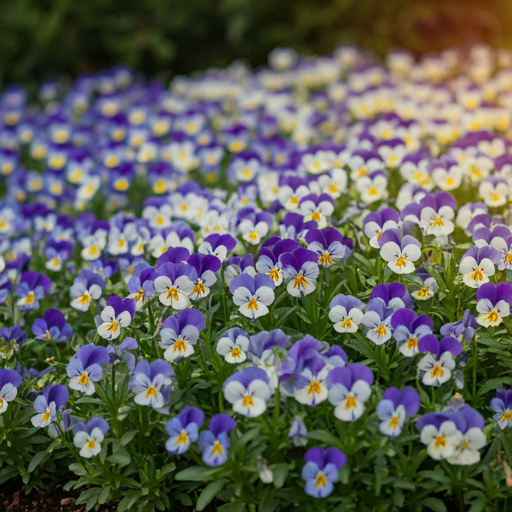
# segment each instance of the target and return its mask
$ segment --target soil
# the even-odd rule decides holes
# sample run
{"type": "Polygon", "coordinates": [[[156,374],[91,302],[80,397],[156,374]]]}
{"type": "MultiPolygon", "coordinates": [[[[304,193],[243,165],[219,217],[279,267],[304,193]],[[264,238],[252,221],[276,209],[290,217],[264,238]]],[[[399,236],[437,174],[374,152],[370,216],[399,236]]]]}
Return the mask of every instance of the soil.
{"type": "MultiPolygon", "coordinates": [[[[8,488],[9,482],[2,486],[0,494],[0,512],[85,512],[86,504],[76,504],[76,500],[80,494],[80,490],[66,492],[62,488],[58,488],[50,492],[45,492],[33,490],[27,495],[19,491],[20,485],[13,484],[8,488]]],[[[113,502],[101,506],[99,512],[114,512],[117,508],[117,503],[113,502]]]]}

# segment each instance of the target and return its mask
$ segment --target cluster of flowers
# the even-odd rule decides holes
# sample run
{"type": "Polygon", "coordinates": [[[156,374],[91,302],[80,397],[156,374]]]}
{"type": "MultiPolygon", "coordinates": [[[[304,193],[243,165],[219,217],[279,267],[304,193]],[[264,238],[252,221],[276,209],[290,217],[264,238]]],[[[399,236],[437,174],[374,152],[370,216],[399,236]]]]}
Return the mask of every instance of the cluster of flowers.
{"type": "MultiPolygon", "coordinates": [[[[269,57],[270,66],[253,74],[241,64],[192,78],[177,77],[168,90],[160,82],[148,82],[124,68],[79,78],[65,91],[58,82],[45,82],[39,93],[39,109],[28,103],[24,89],[12,86],[0,95],[0,179],[5,195],[0,204],[0,319],[6,369],[0,369],[0,414],[14,401],[23,379],[46,378],[53,382],[34,401],[33,425],[57,437],[71,430],[82,458],[97,456],[110,425],[102,416],[82,421],[65,408],[71,396],[94,395],[106,372],[114,384],[115,365],[129,377],[128,398],[168,416],[166,449],[181,456],[197,441],[205,465],[218,467],[228,460],[231,433],[237,426],[235,418],[264,416],[269,404],[286,410],[291,401],[313,408],[328,400],[338,421],[355,422],[365,414],[365,404],[376,391],[380,433],[394,439],[412,418],[431,458],[459,465],[475,464],[487,440],[483,415],[462,401],[419,403],[422,386],[464,390],[466,364],[470,357],[476,365],[475,330],[494,328],[507,320],[512,304],[512,285],[506,282],[512,269],[512,230],[507,205],[512,196],[512,54],[477,46],[464,58],[452,50],[417,63],[407,52],[393,52],[383,66],[351,47],[340,48],[332,58],[298,60],[293,50],[277,49],[269,57]],[[217,356],[226,375],[220,391],[234,412],[211,415],[207,430],[203,408],[185,406],[179,413],[171,402],[178,367],[187,361],[191,380],[214,363],[204,355],[217,356]],[[68,350],[66,376],[53,367],[26,370],[20,363],[27,339],[40,341],[53,358],[68,350]],[[385,353],[403,369],[411,386],[384,388],[377,356],[385,353]],[[358,363],[352,339],[364,346],[365,364],[358,363]],[[373,257],[370,277],[351,267],[369,263],[373,257]],[[433,301],[447,307],[434,315],[433,301]],[[442,255],[435,262],[428,255],[429,249],[442,255]],[[448,292],[455,283],[458,298],[448,292]]],[[[312,447],[304,456],[305,491],[316,498],[329,495],[347,458],[337,447],[312,447]]],[[[512,427],[512,390],[499,389],[491,404],[498,428],[512,427]]],[[[299,447],[309,443],[304,415],[290,418],[288,437],[299,447]]]]}

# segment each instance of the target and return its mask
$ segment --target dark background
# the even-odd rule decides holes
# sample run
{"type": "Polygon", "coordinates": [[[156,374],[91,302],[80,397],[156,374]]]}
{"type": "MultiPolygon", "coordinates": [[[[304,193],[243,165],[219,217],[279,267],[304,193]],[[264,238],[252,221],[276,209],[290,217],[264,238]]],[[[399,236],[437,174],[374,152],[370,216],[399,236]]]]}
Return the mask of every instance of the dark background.
{"type": "Polygon", "coordinates": [[[0,0],[0,86],[13,82],[29,83],[44,78],[51,72],[75,76],[83,72],[98,71],[122,62],[149,75],[167,79],[175,73],[188,73],[214,66],[221,67],[238,58],[244,58],[254,66],[265,63],[268,52],[276,46],[291,46],[302,54],[327,53],[343,42],[353,42],[381,56],[394,47],[408,48],[417,55],[454,46],[467,47],[476,42],[485,42],[497,47],[512,47],[512,0],[0,0]]]}

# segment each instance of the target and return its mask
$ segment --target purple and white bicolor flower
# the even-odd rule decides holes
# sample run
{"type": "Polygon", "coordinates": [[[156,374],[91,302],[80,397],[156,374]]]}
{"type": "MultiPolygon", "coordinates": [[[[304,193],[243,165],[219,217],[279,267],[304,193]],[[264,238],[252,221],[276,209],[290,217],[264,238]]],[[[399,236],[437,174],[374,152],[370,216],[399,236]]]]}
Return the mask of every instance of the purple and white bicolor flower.
{"type": "Polygon", "coordinates": [[[173,309],[180,310],[187,308],[191,302],[189,298],[194,288],[194,284],[197,279],[197,272],[193,266],[183,262],[175,264],[176,263],[168,262],[163,264],[156,269],[154,284],[155,290],[159,297],[160,302],[165,306],[171,306],[173,309]]]}
{"type": "Polygon", "coordinates": [[[392,328],[390,327],[392,316],[394,312],[393,308],[386,307],[386,302],[382,299],[377,297],[370,300],[366,307],[366,311],[363,316],[362,323],[366,328],[366,337],[377,345],[382,345],[391,338],[392,332],[392,328]]]}
{"type": "Polygon", "coordinates": [[[500,259],[497,265],[500,271],[505,270],[512,270],[512,236],[508,236],[507,238],[503,239],[500,237],[495,238],[491,241],[490,245],[496,249],[500,252],[500,259]]]}
{"type": "Polygon", "coordinates": [[[374,379],[372,372],[364,365],[357,363],[352,363],[344,367],[338,367],[331,370],[328,375],[326,380],[326,384],[329,390],[328,398],[330,403],[335,406],[334,415],[339,419],[343,421],[354,421],[360,418],[364,412],[365,408],[364,404],[371,395],[371,385],[374,379]]]}
{"type": "Polygon", "coordinates": [[[476,318],[472,314],[470,309],[466,309],[463,316],[462,320],[455,322],[446,324],[440,328],[440,334],[443,336],[453,336],[461,341],[463,340],[467,342],[471,341],[476,331],[480,325],[476,322],[476,318]]]}
{"type": "Polygon", "coordinates": [[[92,301],[99,299],[106,284],[104,278],[99,274],[86,269],[82,269],[78,277],[74,281],[70,289],[70,295],[72,299],[70,306],[74,309],[83,312],[88,311],[92,301]]]}
{"type": "Polygon", "coordinates": [[[391,208],[386,208],[375,212],[370,213],[363,219],[363,230],[365,235],[370,239],[369,243],[371,247],[379,249],[379,240],[384,232],[390,229],[397,229],[399,226],[399,215],[397,211],[391,208]]]}
{"type": "Polygon", "coordinates": [[[38,414],[30,419],[34,427],[43,428],[57,421],[57,414],[60,409],[64,407],[69,397],[68,389],[63,385],[56,384],[44,389],[42,394],[35,399],[34,404],[34,409],[38,414]]]}
{"type": "Polygon", "coordinates": [[[319,275],[319,268],[317,262],[317,255],[312,251],[299,247],[292,253],[285,253],[280,257],[280,261],[283,268],[283,273],[284,277],[290,279],[287,285],[287,290],[289,294],[295,297],[303,297],[313,292],[316,288],[316,280],[319,275]]]}
{"type": "Polygon", "coordinates": [[[42,319],[36,319],[32,327],[32,331],[36,338],[37,339],[63,341],[69,341],[73,334],[70,324],[66,322],[64,314],[60,311],[56,309],[49,309],[44,314],[42,319]]]}
{"type": "Polygon", "coordinates": [[[490,405],[492,409],[496,413],[493,417],[494,419],[502,430],[506,428],[512,428],[512,389],[508,390],[501,388],[496,391],[496,397],[492,399],[490,405]]]}
{"type": "Polygon", "coordinates": [[[16,302],[21,311],[30,311],[39,307],[39,300],[42,300],[46,295],[50,289],[52,282],[46,275],[30,270],[22,274],[18,283],[15,294],[20,299],[16,302]]]}
{"type": "Polygon", "coordinates": [[[419,340],[418,345],[419,352],[427,353],[418,364],[422,381],[425,385],[438,386],[448,381],[455,367],[455,357],[460,354],[463,350],[461,343],[456,339],[452,337],[446,337],[439,341],[435,335],[427,335],[419,340]]]}
{"type": "Polygon", "coordinates": [[[501,325],[503,318],[510,316],[510,306],[512,303],[512,284],[506,283],[500,283],[496,285],[491,283],[485,283],[477,289],[476,296],[478,302],[476,308],[479,314],[475,321],[483,327],[496,326],[501,325]]]}
{"type": "Polygon", "coordinates": [[[482,285],[489,282],[489,277],[495,274],[495,265],[499,263],[500,259],[500,252],[491,246],[486,246],[481,248],[473,247],[466,252],[462,257],[459,266],[459,271],[463,276],[463,281],[468,287],[477,288],[482,285]]]}
{"type": "Polygon", "coordinates": [[[228,451],[230,444],[228,433],[232,431],[236,426],[238,422],[226,414],[217,414],[210,419],[209,426],[209,430],[200,433],[198,444],[202,451],[202,460],[209,466],[214,467],[219,466],[225,463],[228,457],[228,451]]]}
{"type": "Polygon", "coordinates": [[[464,406],[457,411],[454,411],[454,421],[459,431],[462,435],[462,439],[455,451],[447,460],[450,464],[466,466],[474,464],[480,461],[480,454],[479,450],[485,446],[487,442],[487,438],[483,431],[485,424],[484,419],[480,413],[474,409],[468,406],[464,406]]]}
{"type": "Polygon", "coordinates": [[[159,360],[155,360],[150,364],[144,359],[137,364],[132,377],[129,383],[129,388],[136,393],[134,400],[139,405],[148,405],[157,410],[162,409],[169,401],[172,388],[172,379],[174,372],[171,366],[167,361],[159,360]]]}
{"type": "Polygon", "coordinates": [[[79,455],[85,458],[90,458],[100,453],[101,449],[101,443],[110,427],[105,419],[98,417],[94,417],[85,424],[84,422],[77,423],[73,430],[74,438],[73,442],[76,447],[80,449],[79,455]]]}
{"type": "Polygon", "coordinates": [[[292,439],[294,446],[307,446],[307,440],[308,432],[303,420],[301,417],[296,417],[293,421],[288,434],[288,439],[292,439]]]}
{"type": "Polygon", "coordinates": [[[280,256],[285,253],[292,252],[301,246],[297,241],[290,239],[281,240],[279,237],[275,236],[268,239],[261,247],[256,265],[256,270],[260,273],[268,274],[273,280],[276,287],[282,283],[283,277],[282,265],[280,261],[280,256]]]}
{"type": "Polygon", "coordinates": [[[94,383],[99,381],[103,377],[102,365],[109,363],[110,359],[107,349],[101,346],[95,346],[93,342],[78,349],[74,357],[72,357],[67,367],[67,374],[71,379],[68,386],[72,389],[80,391],[88,395],[92,395],[95,391],[95,387],[94,383]]]}
{"type": "Polygon", "coordinates": [[[209,255],[193,254],[187,260],[188,264],[195,268],[197,277],[190,295],[190,300],[197,300],[202,299],[208,296],[210,292],[210,288],[218,281],[215,273],[219,271],[221,266],[221,261],[215,256],[209,255]]]}
{"type": "Polygon", "coordinates": [[[423,282],[423,286],[416,290],[411,293],[412,297],[417,300],[427,300],[431,298],[438,291],[439,287],[434,277],[432,277],[426,269],[421,267],[416,270],[416,276],[420,278],[423,282]]]}
{"type": "Polygon", "coordinates": [[[453,221],[457,204],[452,195],[447,192],[439,191],[433,194],[429,194],[422,198],[420,202],[421,211],[420,218],[420,225],[423,229],[426,235],[433,235],[437,238],[451,234],[454,230],[454,225],[453,221]]]}
{"type": "Polygon", "coordinates": [[[346,455],[337,448],[333,447],[328,448],[324,451],[321,447],[313,447],[305,454],[304,459],[306,462],[302,470],[302,477],[306,482],[304,490],[307,494],[315,498],[324,498],[328,496],[333,492],[334,484],[338,479],[338,471],[345,465],[347,460],[346,455]]]}
{"type": "Polygon", "coordinates": [[[135,356],[127,351],[138,349],[138,345],[137,341],[132,337],[126,337],[120,345],[116,345],[110,344],[107,348],[111,364],[116,364],[122,357],[129,369],[130,373],[133,373],[135,366],[135,356]]]}
{"type": "Polygon", "coordinates": [[[206,237],[200,245],[198,249],[198,253],[206,255],[215,255],[222,263],[227,257],[228,253],[234,249],[236,245],[236,239],[228,234],[220,235],[215,233],[206,237]]]}
{"type": "Polygon", "coordinates": [[[218,342],[216,348],[217,353],[223,357],[227,363],[234,364],[242,363],[246,360],[250,342],[248,334],[246,331],[240,328],[234,327],[223,333],[218,342]]]}
{"type": "Polygon", "coordinates": [[[309,194],[301,199],[299,205],[299,210],[303,217],[303,222],[307,222],[313,220],[317,222],[318,228],[322,229],[327,226],[327,218],[331,216],[334,210],[334,200],[327,194],[323,193],[319,195],[309,194]]]}
{"type": "Polygon", "coordinates": [[[265,274],[258,274],[253,277],[247,274],[241,274],[234,277],[229,287],[230,291],[233,295],[233,301],[239,308],[240,313],[254,321],[256,319],[267,314],[269,305],[273,302],[275,297],[273,289],[275,285],[273,279],[269,276],[265,274]]]}
{"type": "Polygon", "coordinates": [[[189,448],[191,443],[197,441],[199,434],[199,429],[202,425],[204,421],[204,413],[198,408],[187,406],[179,413],[177,417],[172,418],[167,424],[166,431],[169,437],[165,445],[167,450],[171,453],[176,455],[180,455],[186,452],[189,448]]]}
{"type": "Polygon", "coordinates": [[[420,405],[420,401],[418,393],[411,387],[406,387],[400,392],[395,386],[386,390],[383,395],[383,399],[378,403],[376,411],[378,416],[381,421],[379,428],[382,434],[392,438],[398,436],[401,432],[407,418],[411,418],[418,412],[420,405]]]}
{"type": "Polygon", "coordinates": [[[315,252],[318,257],[318,265],[328,268],[332,266],[336,261],[346,261],[352,252],[353,248],[353,242],[350,238],[343,237],[337,229],[331,227],[327,227],[322,230],[318,229],[312,229],[308,230],[305,236],[305,240],[308,245],[308,250],[315,252]]]}
{"type": "Polygon", "coordinates": [[[421,256],[421,246],[420,242],[410,235],[400,237],[399,230],[390,230],[383,233],[379,240],[380,252],[381,257],[388,263],[388,267],[394,272],[398,274],[409,274],[415,271],[415,267],[414,262],[418,260],[421,256]]]}
{"type": "Polygon", "coordinates": [[[234,411],[247,417],[252,418],[260,415],[266,410],[267,402],[271,396],[272,392],[267,374],[263,369],[255,367],[250,367],[237,372],[226,380],[223,385],[223,390],[226,400],[232,404],[234,411]]]}
{"type": "Polygon", "coordinates": [[[6,369],[0,369],[0,414],[4,413],[8,407],[8,403],[12,401],[16,398],[17,394],[17,388],[22,384],[22,379],[20,375],[16,370],[6,369]]]}
{"type": "Polygon", "coordinates": [[[349,295],[337,294],[331,301],[329,305],[329,318],[334,324],[334,328],[337,332],[344,333],[352,333],[356,332],[363,319],[363,311],[366,307],[364,303],[355,297],[349,295]]]}
{"type": "Polygon", "coordinates": [[[257,274],[254,265],[254,258],[252,253],[247,253],[244,257],[237,256],[233,256],[227,261],[227,265],[224,272],[224,280],[225,284],[229,287],[234,277],[238,275],[245,274],[249,275],[253,277],[257,274]]]}
{"type": "Polygon", "coordinates": [[[409,293],[401,283],[384,283],[374,287],[369,298],[372,299],[377,297],[383,299],[387,308],[391,308],[395,311],[402,308],[415,308],[414,303],[409,293]]]}
{"type": "Polygon", "coordinates": [[[393,336],[397,342],[398,346],[400,352],[407,357],[413,357],[419,352],[418,345],[419,340],[424,336],[432,334],[433,323],[428,315],[422,315],[418,316],[414,311],[406,308],[401,308],[394,313],[391,320],[391,326],[393,330],[393,336]]]}
{"type": "Polygon", "coordinates": [[[171,363],[175,362],[181,358],[188,357],[194,353],[194,346],[198,341],[200,332],[204,329],[206,325],[204,315],[198,310],[187,308],[168,318],[162,323],[162,328],[160,331],[161,339],[160,346],[165,349],[164,358],[171,363]]]}
{"type": "Polygon", "coordinates": [[[328,366],[322,360],[321,364],[313,364],[302,371],[300,375],[301,378],[296,381],[294,397],[300,403],[313,407],[324,401],[328,398],[328,390],[325,381],[329,372],[332,368],[328,366]]]}
{"type": "Polygon", "coordinates": [[[110,341],[119,337],[121,333],[121,328],[129,326],[133,319],[135,312],[135,300],[130,298],[123,299],[117,295],[112,295],[107,302],[107,306],[103,310],[100,316],[96,317],[97,329],[98,334],[103,338],[110,341]]]}
{"type": "Polygon", "coordinates": [[[136,311],[140,311],[146,302],[156,295],[152,275],[154,270],[147,262],[143,261],[136,264],[128,281],[127,286],[129,293],[128,298],[134,299],[136,304],[136,311]]]}

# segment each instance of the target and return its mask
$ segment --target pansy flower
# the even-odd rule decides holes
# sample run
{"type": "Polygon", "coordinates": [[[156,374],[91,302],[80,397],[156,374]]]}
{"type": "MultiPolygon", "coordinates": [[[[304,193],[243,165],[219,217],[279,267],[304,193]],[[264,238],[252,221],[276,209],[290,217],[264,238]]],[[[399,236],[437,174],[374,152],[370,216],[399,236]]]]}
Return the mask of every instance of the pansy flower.
{"type": "Polygon", "coordinates": [[[489,277],[495,274],[495,265],[500,261],[500,254],[494,247],[486,246],[481,248],[475,247],[468,250],[461,258],[459,266],[459,271],[463,276],[463,281],[468,287],[477,288],[482,285],[489,282],[489,277]]]}
{"type": "Polygon", "coordinates": [[[95,391],[95,387],[94,383],[99,381],[103,377],[103,372],[101,366],[110,362],[110,359],[106,348],[101,346],[95,346],[93,342],[78,349],[74,357],[72,357],[67,367],[67,374],[71,379],[68,386],[72,389],[84,392],[87,395],[92,395],[95,391]]]}
{"type": "Polygon", "coordinates": [[[7,342],[14,341],[19,345],[21,345],[26,341],[27,337],[27,333],[23,329],[22,325],[13,325],[11,328],[3,327],[0,328],[0,337],[7,342]]]}
{"type": "Polygon", "coordinates": [[[303,216],[294,212],[288,212],[279,226],[279,233],[282,239],[288,239],[297,240],[301,238],[306,230],[309,229],[317,228],[318,224],[315,220],[305,221],[303,220],[303,216]]]}
{"type": "Polygon", "coordinates": [[[289,431],[287,438],[292,440],[293,444],[296,446],[307,446],[307,440],[308,432],[303,420],[301,417],[296,417],[293,421],[289,431]]]}
{"type": "Polygon", "coordinates": [[[163,408],[165,404],[169,402],[172,386],[172,378],[174,372],[171,366],[167,361],[159,360],[155,360],[150,364],[144,359],[139,362],[135,368],[134,373],[129,382],[129,388],[136,393],[134,400],[138,405],[148,405],[157,410],[163,408]]]}
{"type": "Polygon", "coordinates": [[[166,431],[169,437],[165,445],[167,450],[173,454],[180,455],[186,452],[189,448],[191,443],[197,441],[199,434],[199,429],[202,425],[204,421],[204,413],[198,408],[187,406],[179,413],[177,417],[172,418],[166,425],[166,431]]]}
{"type": "Polygon", "coordinates": [[[190,295],[190,300],[198,300],[207,297],[210,292],[210,288],[218,281],[215,273],[219,271],[221,266],[221,262],[217,257],[210,255],[192,254],[187,261],[188,264],[195,268],[197,276],[193,289],[190,295]]]}
{"type": "Polygon", "coordinates": [[[416,274],[423,282],[423,286],[416,290],[411,293],[412,297],[417,300],[427,300],[435,294],[439,288],[439,286],[436,281],[428,272],[425,268],[421,267],[416,270],[416,274]]]}
{"type": "Polygon", "coordinates": [[[355,184],[355,188],[364,203],[370,204],[377,201],[387,198],[388,194],[387,187],[388,181],[385,175],[382,171],[375,171],[370,174],[358,178],[355,184]]]}
{"type": "Polygon", "coordinates": [[[468,406],[463,406],[458,411],[454,411],[454,421],[459,431],[462,435],[461,441],[452,455],[446,459],[450,464],[461,465],[465,466],[474,464],[480,461],[480,454],[479,450],[484,447],[487,442],[487,438],[483,431],[485,423],[484,419],[481,414],[474,409],[468,406]]]}
{"type": "Polygon", "coordinates": [[[146,262],[142,261],[135,266],[127,284],[128,291],[130,292],[127,298],[130,298],[134,300],[136,305],[135,310],[140,311],[148,300],[155,296],[156,292],[154,286],[154,282],[152,278],[153,274],[153,268],[146,262]],[[144,272],[149,270],[150,268],[150,272],[144,272]]]}
{"type": "Polygon", "coordinates": [[[338,479],[338,472],[346,463],[347,459],[344,453],[337,448],[331,447],[324,450],[318,447],[313,447],[305,454],[304,459],[306,462],[302,470],[302,478],[306,481],[305,492],[309,495],[315,498],[324,498],[328,496],[333,492],[334,484],[338,479]]]}
{"type": "Polygon", "coordinates": [[[334,208],[334,200],[327,194],[323,193],[319,195],[310,194],[302,198],[299,205],[299,210],[303,217],[303,222],[307,222],[312,220],[316,222],[319,228],[322,229],[327,226],[327,219],[333,214],[334,208]]]}
{"type": "Polygon", "coordinates": [[[109,354],[110,362],[111,364],[115,364],[122,358],[126,363],[129,369],[130,373],[132,373],[135,367],[135,356],[128,351],[137,349],[138,345],[137,341],[133,337],[128,337],[123,340],[121,344],[117,345],[110,344],[107,348],[107,353],[109,354]]]}
{"type": "Polygon", "coordinates": [[[400,392],[397,388],[393,387],[385,391],[382,399],[377,406],[377,415],[381,421],[378,429],[385,435],[392,438],[398,436],[401,432],[407,418],[411,418],[418,412],[420,405],[420,401],[418,393],[411,387],[406,387],[400,392]]]}
{"type": "Polygon", "coordinates": [[[247,352],[249,348],[249,337],[247,332],[240,328],[234,327],[223,333],[218,342],[216,348],[218,354],[224,357],[225,361],[231,364],[237,364],[245,361],[247,357],[247,352]]]}
{"type": "Polygon", "coordinates": [[[382,234],[389,229],[397,229],[399,225],[399,216],[397,211],[391,208],[385,208],[379,211],[370,213],[364,218],[363,225],[364,234],[371,240],[369,242],[371,247],[379,249],[379,240],[382,234]]]}
{"type": "Polygon", "coordinates": [[[98,417],[94,417],[85,424],[84,422],[77,423],[73,430],[74,437],[73,442],[76,447],[80,449],[79,455],[85,458],[90,458],[100,453],[101,449],[101,443],[110,427],[105,419],[98,417]]]}
{"type": "Polygon", "coordinates": [[[228,450],[230,445],[230,441],[228,435],[236,426],[238,422],[226,414],[217,414],[210,419],[209,426],[209,430],[200,433],[198,444],[202,451],[202,460],[209,466],[215,467],[224,464],[228,457],[228,450]]]}
{"type": "Polygon", "coordinates": [[[339,419],[343,421],[354,421],[360,418],[364,412],[365,408],[364,404],[371,395],[371,385],[374,379],[372,372],[364,365],[357,363],[352,363],[344,367],[338,367],[331,370],[328,375],[326,380],[326,384],[329,390],[328,398],[330,403],[335,406],[334,415],[339,419]]]}
{"type": "Polygon", "coordinates": [[[225,260],[227,256],[236,246],[236,240],[231,235],[227,234],[221,235],[214,233],[214,234],[207,236],[198,248],[198,253],[207,255],[210,254],[219,258],[222,263],[225,260]]]}
{"type": "Polygon", "coordinates": [[[308,230],[305,236],[306,243],[308,244],[308,249],[316,253],[318,257],[318,264],[326,268],[330,267],[338,260],[346,261],[352,252],[353,246],[353,241],[348,238],[344,238],[338,230],[330,227],[327,227],[322,230],[316,229],[312,229],[308,230]]]}
{"type": "Polygon", "coordinates": [[[369,298],[372,299],[378,297],[385,301],[386,307],[391,308],[395,310],[406,307],[409,308],[414,308],[414,304],[409,293],[401,283],[384,283],[374,287],[369,298]]]}
{"type": "Polygon", "coordinates": [[[329,318],[334,324],[334,328],[337,332],[344,333],[344,332],[351,333],[356,332],[363,319],[363,311],[366,307],[364,303],[355,297],[349,295],[337,294],[331,301],[329,305],[329,318]]]}
{"type": "Polygon", "coordinates": [[[45,297],[49,290],[53,282],[45,275],[34,271],[26,271],[21,276],[17,286],[15,294],[19,299],[17,302],[18,307],[23,311],[27,311],[39,308],[39,301],[45,297]]]}
{"type": "Polygon", "coordinates": [[[370,300],[366,307],[366,311],[363,316],[362,323],[366,328],[366,337],[377,345],[381,345],[390,339],[392,334],[391,321],[394,312],[393,308],[387,307],[383,299],[377,297],[370,300]]]}
{"type": "Polygon", "coordinates": [[[233,405],[234,411],[250,418],[261,415],[266,409],[268,400],[272,393],[266,372],[260,368],[254,367],[249,367],[244,370],[240,370],[226,380],[223,385],[224,398],[233,405]]]}
{"type": "Polygon", "coordinates": [[[459,339],[468,342],[472,339],[475,334],[475,331],[480,327],[475,318],[472,314],[470,309],[466,309],[463,316],[462,320],[455,322],[446,324],[440,328],[440,334],[443,336],[452,336],[459,339]]]}
{"type": "Polygon", "coordinates": [[[234,277],[238,275],[245,274],[254,277],[256,274],[254,263],[254,257],[251,252],[241,257],[239,256],[234,256],[230,257],[227,261],[227,265],[224,274],[224,280],[225,284],[229,287],[234,277]]]}
{"type": "Polygon", "coordinates": [[[57,414],[60,409],[64,407],[69,397],[69,393],[65,385],[56,384],[44,389],[42,394],[35,399],[34,404],[34,409],[38,414],[30,419],[34,427],[43,428],[57,421],[57,414]]]}
{"type": "Polygon", "coordinates": [[[502,430],[506,428],[512,428],[512,390],[506,390],[501,388],[496,391],[496,397],[491,400],[491,409],[496,413],[493,417],[494,419],[502,430]]]}
{"type": "Polygon", "coordinates": [[[280,237],[274,236],[265,241],[260,249],[258,259],[255,267],[258,272],[269,275],[273,280],[276,287],[282,283],[283,279],[283,274],[282,265],[280,261],[280,256],[285,253],[292,252],[301,246],[298,242],[292,239],[280,239],[280,237]]]}
{"type": "Polygon", "coordinates": [[[303,297],[313,292],[316,288],[316,280],[319,275],[319,268],[317,263],[318,259],[316,254],[312,251],[300,247],[291,253],[285,253],[280,257],[280,261],[283,268],[283,273],[284,277],[290,279],[287,285],[287,290],[289,294],[295,297],[303,297]]]}
{"type": "Polygon", "coordinates": [[[69,257],[73,250],[73,244],[65,240],[55,242],[49,242],[46,247],[45,252],[45,256],[47,260],[44,266],[49,270],[55,271],[57,272],[61,270],[63,262],[65,262],[69,257]]]}
{"type": "Polygon", "coordinates": [[[74,308],[73,309],[84,312],[89,310],[92,301],[99,299],[106,284],[104,279],[101,275],[86,269],[82,269],[78,277],[74,281],[70,289],[70,295],[72,299],[70,306],[74,308]]]}
{"type": "Polygon", "coordinates": [[[393,330],[393,336],[397,342],[400,352],[407,357],[413,357],[419,352],[418,347],[418,341],[424,336],[432,334],[433,323],[428,315],[422,315],[418,316],[414,311],[406,308],[401,308],[394,313],[391,320],[391,326],[393,330]]]}
{"type": "Polygon", "coordinates": [[[501,325],[503,318],[510,315],[510,306],[512,303],[512,285],[508,283],[500,283],[496,285],[491,283],[485,283],[477,289],[476,296],[478,301],[476,310],[480,313],[475,321],[483,327],[496,326],[501,325]]]}
{"type": "Polygon", "coordinates": [[[416,424],[416,426],[420,432],[420,439],[422,443],[426,445],[429,456],[436,460],[446,459],[452,456],[461,442],[463,437],[453,420],[453,416],[447,412],[445,413],[428,413],[421,417],[416,424]]]}
{"type": "Polygon", "coordinates": [[[294,398],[300,403],[313,407],[327,399],[328,395],[328,390],[325,381],[329,372],[332,368],[326,365],[324,361],[319,364],[315,364],[305,368],[301,373],[300,379],[296,380],[294,398]]]}
{"type": "Polygon", "coordinates": [[[165,349],[164,358],[170,362],[174,362],[178,359],[188,357],[194,353],[194,346],[198,341],[200,332],[204,329],[206,325],[204,315],[198,310],[187,308],[168,318],[162,323],[162,328],[160,332],[161,339],[160,346],[165,349]]]}
{"type": "Polygon", "coordinates": [[[438,386],[448,381],[455,367],[455,357],[460,354],[463,350],[461,343],[456,339],[452,337],[445,337],[440,341],[433,335],[426,335],[419,340],[418,345],[419,352],[428,353],[420,361],[418,365],[420,372],[422,381],[425,385],[438,386]]]}
{"type": "Polygon", "coordinates": [[[17,395],[17,388],[22,384],[22,379],[20,375],[16,370],[6,369],[0,369],[0,414],[4,413],[8,407],[8,403],[13,401],[17,395]]]}
{"type": "Polygon", "coordinates": [[[421,256],[421,246],[420,242],[410,235],[400,236],[399,230],[390,230],[384,232],[379,240],[380,252],[381,257],[388,263],[388,267],[394,272],[398,274],[409,274],[415,271],[415,267],[414,262],[418,260],[421,256]]]}
{"type": "Polygon", "coordinates": [[[493,208],[502,206],[507,203],[509,196],[509,186],[506,180],[496,175],[489,176],[482,180],[479,185],[479,195],[487,206],[493,208]]]}
{"type": "Polygon", "coordinates": [[[157,268],[154,281],[155,290],[159,297],[160,302],[165,306],[170,306],[174,309],[179,310],[185,309],[189,306],[190,302],[189,298],[194,288],[194,283],[197,279],[197,274],[194,267],[186,263],[176,263],[167,262],[157,268]]]}
{"type": "Polygon", "coordinates": [[[49,309],[44,314],[42,319],[36,319],[32,327],[32,331],[37,339],[64,341],[69,341],[73,334],[73,331],[69,323],[67,323],[64,314],[60,311],[56,309],[49,309]]]}
{"type": "Polygon", "coordinates": [[[258,274],[253,277],[246,274],[242,274],[234,277],[229,287],[230,291],[233,295],[233,301],[239,308],[240,313],[253,320],[268,313],[268,307],[274,300],[274,281],[268,275],[262,274],[258,274]]]}
{"type": "Polygon", "coordinates": [[[122,327],[126,327],[130,325],[133,319],[135,312],[135,300],[130,298],[122,299],[116,295],[112,295],[107,302],[107,306],[103,310],[99,318],[97,316],[97,331],[100,336],[105,339],[110,340],[116,339],[120,336],[122,327]]]}

